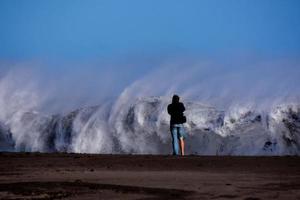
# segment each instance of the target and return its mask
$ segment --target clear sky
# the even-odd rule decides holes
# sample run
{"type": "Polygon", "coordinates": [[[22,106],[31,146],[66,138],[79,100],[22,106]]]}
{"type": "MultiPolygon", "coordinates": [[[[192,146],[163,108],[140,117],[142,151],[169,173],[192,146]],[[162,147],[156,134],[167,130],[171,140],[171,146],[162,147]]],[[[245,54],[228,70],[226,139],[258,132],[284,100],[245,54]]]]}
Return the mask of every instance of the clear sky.
{"type": "MultiPolygon", "coordinates": [[[[117,96],[128,88],[135,96],[169,95],[176,92],[187,98],[195,98],[214,104],[238,101],[249,101],[265,99],[270,105],[269,100],[294,96],[300,97],[299,79],[300,75],[300,0],[0,0],[0,99],[9,99],[4,95],[11,94],[14,98],[21,94],[35,94],[40,102],[42,98],[55,105],[57,110],[70,106],[74,108],[85,104],[90,105],[98,104],[103,99],[117,96]],[[38,88],[29,91],[30,84],[38,88]],[[36,66],[38,73],[34,74],[36,66]]],[[[50,103],[41,104],[48,108],[50,103]]],[[[36,102],[29,98],[28,102],[36,102]]]]}
{"type": "Polygon", "coordinates": [[[171,56],[184,55],[204,55],[213,56],[239,52],[270,56],[300,56],[300,0],[294,0],[157,0],[46,0],[0,0],[0,60],[57,59],[67,60],[82,59],[116,58],[130,56],[152,56],[157,57],[167,55],[171,56]]]}

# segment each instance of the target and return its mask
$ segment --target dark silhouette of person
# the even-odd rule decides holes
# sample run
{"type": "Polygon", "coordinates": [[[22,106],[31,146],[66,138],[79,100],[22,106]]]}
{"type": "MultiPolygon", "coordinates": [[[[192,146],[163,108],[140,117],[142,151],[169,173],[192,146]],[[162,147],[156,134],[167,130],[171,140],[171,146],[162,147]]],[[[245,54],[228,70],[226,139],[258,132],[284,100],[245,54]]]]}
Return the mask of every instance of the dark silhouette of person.
{"type": "Polygon", "coordinates": [[[179,96],[175,94],[172,99],[172,103],[168,105],[167,109],[168,113],[171,117],[170,122],[170,129],[172,137],[173,155],[179,155],[179,144],[180,146],[181,154],[183,157],[184,153],[184,140],[186,136],[183,124],[184,123],[186,122],[186,119],[183,113],[185,111],[185,107],[183,103],[179,101],[180,97],[179,96]]]}

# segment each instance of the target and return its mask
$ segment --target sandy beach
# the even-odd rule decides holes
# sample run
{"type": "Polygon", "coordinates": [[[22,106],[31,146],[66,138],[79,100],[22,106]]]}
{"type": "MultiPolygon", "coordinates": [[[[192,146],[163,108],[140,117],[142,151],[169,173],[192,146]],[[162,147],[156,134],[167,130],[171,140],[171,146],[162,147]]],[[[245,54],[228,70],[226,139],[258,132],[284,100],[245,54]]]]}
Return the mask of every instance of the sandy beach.
{"type": "Polygon", "coordinates": [[[181,157],[149,155],[93,155],[89,154],[41,153],[0,153],[0,199],[7,199],[242,199],[246,200],[269,199],[300,199],[300,157],[240,157],[190,156],[181,157]]]}

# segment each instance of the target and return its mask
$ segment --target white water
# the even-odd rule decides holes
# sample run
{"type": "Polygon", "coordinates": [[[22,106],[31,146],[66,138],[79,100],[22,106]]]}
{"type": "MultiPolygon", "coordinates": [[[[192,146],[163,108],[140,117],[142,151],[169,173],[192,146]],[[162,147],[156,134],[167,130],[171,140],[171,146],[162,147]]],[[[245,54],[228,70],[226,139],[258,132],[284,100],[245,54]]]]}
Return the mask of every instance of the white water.
{"type": "MultiPolygon", "coordinates": [[[[197,68],[190,71],[182,78],[178,76],[165,78],[170,72],[168,68],[152,74],[134,82],[123,90],[119,96],[110,100],[101,100],[99,105],[91,107],[86,105],[76,109],[77,104],[68,100],[68,96],[77,97],[79,89],[75,87],[52,89],[48,87],[43,87],[35,82],[35,78],[29,70],[25,74],[21,71],[8,73],[0,78],[0,151],[76,152],[81,153],[123,153],[146,154],[171,154],[171,137],[169,131],[169,117],[166,110],[173,92],[182,91],[183,101],[186,107],[186,114],[188,121],[185,126],[188,136],[186,142],[187,154],[214,155],[300,155],[300,105],[296,98],[282,98],[293,92],[297,96],[296,90],[285,90],[280,97],[272,100],[264,98],[260,101],[228,89],[232,85],[215,84],[211,82],[201,84],[200,90],[188,85],[196,81],[194,74],[197,68]],[[208,95],[207,90],[221,92],[217,102],[214,95],[208,95]],[[216,103],[221,100],[225,102],[222,107],[216,103]],[[58,101],[50,98],[56,96],[62,98],[58,101]],[[204,94],[202,96],[196,95],[199,91],[204,94]],[[50,105],[54,105],[55,109],[50,109],[50,105]],[[246,97],[248,101],[241,101],[246,97]],[[184,82],[190,82],[186,86],[184,82]],[[237,98],[233,102],[232,98],[237,98]]],[[[296,79],[290,79],[283,81],[275,90],[277,91],[289,82],[294,83],[296,79]]],[[[255,96],[262,97],[266,88],[260,85],[262,93],[258,92],[255,96]]],[[[294,73],[291,77],[298,77],[294,73]]]]}
{"type": "MultiPolygon", "coordinates": [[[[84,153],[123,153],[146,154],[167,154],[171,152],[171,140],[169,130],[169,117],[166,111],[166,107],[169,102],[167,97],[151,97],[137,99],[129,103],[120,105],[121,98],[113,104],[104,104],[99,106],[80,109],[66,115],[46,116],[32,112],[18,112],[11,115],[9,119],[1,127],[1,150],[18,151],[32,151],[51,152],[56,151],[84,153]]],[[[245,108],[236,108],[227,112],[219,111],[212,107],[195,102],[186,102],[186,113],[188,121],[185,125],[188,136],[187,141],[187,154],[216,155],[300,155],[300,106],[292,105],[279,106],[272,109],[270,113],[261,113],[245,108]]]]}

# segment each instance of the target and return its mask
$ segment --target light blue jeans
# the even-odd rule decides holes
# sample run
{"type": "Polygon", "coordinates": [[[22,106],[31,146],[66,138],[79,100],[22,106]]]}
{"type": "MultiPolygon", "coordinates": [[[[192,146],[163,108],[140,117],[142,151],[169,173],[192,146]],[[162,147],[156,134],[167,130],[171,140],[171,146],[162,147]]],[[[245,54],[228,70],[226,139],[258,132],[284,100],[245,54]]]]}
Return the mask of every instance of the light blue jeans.
{"type": "Polygon", "coordinates": [[[170,126],[171,133],[172,137],[173,155],[179,155],[179,139],[182,138],[184,139],[186,136],[183,124],[174,124],[170,126]]]}

